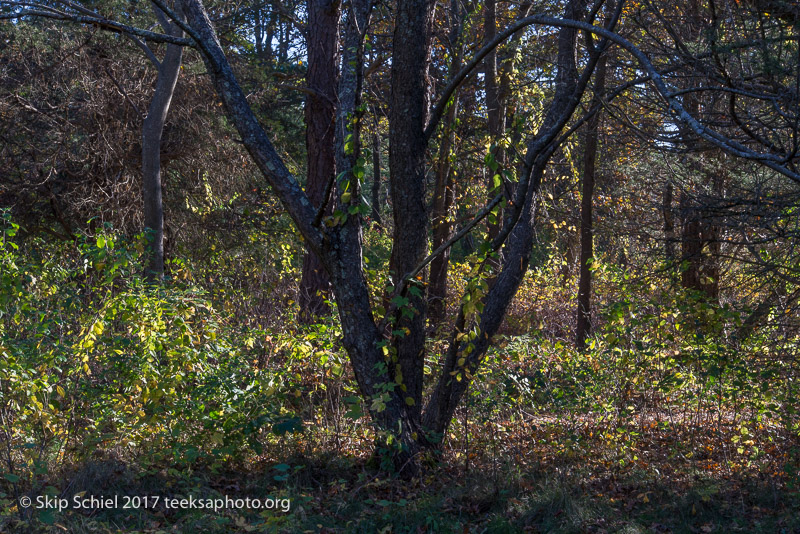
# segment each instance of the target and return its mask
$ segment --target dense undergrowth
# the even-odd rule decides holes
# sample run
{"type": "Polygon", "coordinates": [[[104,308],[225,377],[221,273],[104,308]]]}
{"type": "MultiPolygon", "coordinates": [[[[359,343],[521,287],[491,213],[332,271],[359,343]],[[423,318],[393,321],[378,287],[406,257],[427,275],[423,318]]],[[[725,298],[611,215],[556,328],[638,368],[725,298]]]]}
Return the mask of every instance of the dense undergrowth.
{"type": "MultiPolygon", "coordinates": [[[[187,261],[172,260],[169,279],[161,286],[149,286],[139,277],[145,235],[129,241],[108,228],[70,243],[33,238],[17,239],[20,228],[4,217],[0,257],[0,531],[139,532],[303,532],[587,532],[779,532],[800,528],[798,416],[797,409],[798,339],[778,321],[738,340],[743,313],[730,304],[712,305],[701,297],[674,289],[667,280],[637,279],[627,271],[599,263],[594,272],[605,299],[589,350],[575,351],[563,326],[572,308],[570,286],[550,264],[531,270],[500,337],[445,438],[443,450],[425,459],[422,477],[402,483],[380,468],[380,458],[373,457],[373,433],[338,339],[340,334],[334,318],[309,327],[295,324],[296,307],[289,297],[260,324],[245,318],[246,295],[221,292],[187,261]],[[176,510],[167,508],[79,511],[19,506],[21,497],[71,498],[81,494],[272,498],[291,500],[291,510],[176,510]]],[[[446,336],[432,338],[426,366],[435,368],[446,336]]],[[[376,262],[385,251],[379,243],[366,256],[376,262]]],[[[455,264],[453,283],[464,283],[455,264]]]]}

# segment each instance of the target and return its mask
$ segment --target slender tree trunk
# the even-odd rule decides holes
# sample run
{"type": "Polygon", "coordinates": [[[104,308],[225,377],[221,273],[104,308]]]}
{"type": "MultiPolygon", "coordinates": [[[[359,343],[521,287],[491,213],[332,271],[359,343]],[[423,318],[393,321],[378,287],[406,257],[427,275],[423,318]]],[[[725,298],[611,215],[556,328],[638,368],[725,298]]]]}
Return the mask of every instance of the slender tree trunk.
{"type": "MultiPolygon", "coordinates": [[[[434,192],[433,211],[431,217],[433,230],[432,237],[432,249],[436,250],[450,238],[452,233],[451,213],[455,200],[455,171],[452,153],[455,149],[456,133],[454,128],[460,101],[456,93],[445,116],[439,151],[434,192]]],[[[449,247],[430,263],[430,278],[428,286],[428,314],[431,324],[438,324],[444,321],[446,314],[446,303],[448,287],[448,276],[450,252],[449,247]]],[[[465,13],[462,12],[459,2],[453,0],[450,7],[452,22],[450,33],[451,53],[452,60],[448,70],[451,78],[461,67],[463,48],[461,41],[461,30],[465,13]]]]}
{"type": "MultiPolygon", "coordinates": [[[[432,435],[444,435],[460,401],[481,364],[493,337],[497,333],[510,303],[517,291],[527,270],[533,243],[533,234],[535,219],[535,201],[545,168],[554,150],[552,142],[572,115],[579,102],[583,89],[579,84],[575,59],[575,43],[577,31],[563,27],[559,32],[555,96],[548,110],[541,128],[529,143],[522,175],[514,199],[515,208],[506,218],[503,229],[493,245],[500,246],[504,232],[510,232],[504,246],[503,266],[483,300],[483,312],[471,319],[466,318],[463,306],[456,322],[456,329],[440,371],[439,379],[424,412],[423,427],[432,435]],[[513,220],[515,213],[519,218],[513,220]]],[[[565,19],[581,19],[584,0],[571,0],[565,10],[565,19]]]]}
{"type": "MultiPolygon", "coordinates": [[[[432,218],[433,231],[432,249],[436,250],[450,238],[452,234],[451,212],[455,201],[455,186],[454,182],[455,172],[451,158],[451,153],[455,139],[455,131],[444,131],[440,147],[439,160],[437,168],[432,218]]],[[[448,276],[450,252],[449,247],[431,262],[430,269],[430,279],[428,287],[429,318],[432,324],[439,324],[445,319],[448,284],[448,276]]],[[[454,97],[453,102],[445,117],[446,128],[452,128],[457,114],[458,98],[454,97]]]]}
{"type": "Polygon", "coordinates": [[[672,263],[675,259],[675,229],[673,205],[673,184],[671,179],[668,179],[664,187],[663,202],[662,209],[664,224],[663,226],[665,242],[665,255],[668,263],[672,263]]]}
{"type": "Polygon", "coordinates": [[[680,194],[681,230],[681,252],[682,264],[681,283],[684,288],[702,291],[700,274],[702,258],[702,241],[700,230],[699,214],[685,191],[680,194]]]}
{"type": "MultiPolygon", "coordinates": [[[[307,98],[305,108],[307,162],[307,178],[305,190],[314,207],[318,209],[329,200],[324,196],[331,193],[328,185],[336,176],[335,135],[336,107],[336,89],[338,80],[339,2],[334,0],[308,0],[308,62],[307,85],[311,92],[307,98]]],[[[330,284],[327,273],[317,255],[310,251],[305,254],[299,292],[300,322],[311,323],[329,310],[326,302],[330,284]]]]}
{"type": "MultiPolygon", "coordinates": [[[[147,264],[145,276],[149,281],[160,281],[164,274],[164,220],[161,175],[161,140],[166,119],[179,74],[182,60],[182,46],[168,44],[164,58],[157,66],[157,78],[155,90],[142,126],[142,160],[144,225],[147,238],[147,264]]],[[[165,24],[165,31],[175,36],[182,36],[182,31],[173,24],[165,24]]]]}
{"type": "MultiPolygon", "coordinates": [[[[711,222],[707,209],[689,196],[685,190],[680,195],[680,209],[682,218],[681,245],[682,274],[681,279],[683,288],[696,290],[703,293],[711,300],[718,300],[718,256],[719,252],[718,239],[719,228],[711,222]],[[704,252],[708,247],[708,253],[704,252]]],[[[694,43],[700,40],[705,23],[701,14],[702,4],[697,0],[691,0],[687,6],[687,23],[682,30],[685,35],[687,43],[694,43]]],[[[684,98],[684,108],[692,117],[700,118],[701,104],[698,93],[688,92],[684,98]]],[[[693,177],[708,176],[703,167],[702,161],[698,158],[689,160],[689,169],[693,177]]],[[[683,137],[687,147],[697,146],[697,136],[684,126],[683,137]]],[[[688,86],[701,84],[701,80],[691,78],[685,82],[688,86]]],[[[714,182],[715,189],[720,182],[714,182]]]]}
{"type": "Polygon", "coordinates": [[[278,63],[286,63],[288,60],[288,53],[290,38],[290,28],[291,22],[281,20],[279,15],[278,18],[279,35],[278,52],[278,63]]]}
{"type": "Polygon", "coordinates": [[[371,218],[374,224],[380,227],[383,226],[381,215],[380,204],[381,173],[381,163],[380,152],[381,146],[377,110],[373,109],[372,155],[373,163],[373,178],[371,188],[371,218]]]}
{"type": "MultiPolygon", "coordinates": [[[[587,336],[591,333],[591,291],[592,279],[591,268],[593,260],[593,200],[596,177],[596,161],[601,113],[599,109],[588,121],[584,151],[584,165],[582,191],[581,213],[579,277],[576,337],[576,346],[581,350],[585,349],[587,336]]],[[[595,75],[595,85],[591,108],[601,105],[604,96],[607,59],[605,55],[600,59],[595,75]]]]}
{"type": "MultiPolygon", "coordinates": [[[[489,140],[494,144],[491,154],[493,162],[490,166],[488,174],[487,193],[489,201],[497,194],[495,182],[495,176],[502,176],[503,167],[505,163],[505,151],[501,143],[505,128],[505,115],[498,80],[497,55],[496,48],[485,58],[485,86],[489,140]]],[[[484,40],[487,44],[497,36],[497,12],[496,0],[487,0],[484,9],[484,40]]],[[[500,230],[502,217],[498,207],[498,215],[488,217],[487,222],[488,237],[491,241],[497,236],[500,230]]],[[[500,259],[495,263],[499,265],[500,259]]]]}
{"type": "MultiPolygon", "coordinates": [[[[455,132],[445,131],[439,153],[439,164],[436,170],[436,184],[433,200],[433,213],[431,217],[433,224],[433,240],[432,247],[435,251],[450,238],[453,232],[453,226],[451,220],[451,214],[455,200],[455,172],[450,154],[455,138],[455,132]]],[[[431,262],[430,281],[428,285],[428,314],[431,324],[436,325],[444,321],[447,311],[447,275],[450,264],[450,249],[448,248],[431,262]]],[[[448,110],[445,120],[448,127],[452,128],[457,113],[458,99],[454,97],[452,107],[448,110]]]]}
{"type": "MultiPolygon", "coordinates": [[[[722,229],[716,215],[708,209],[704,220],[705,224],[703,234],[703,238],[708,248],[708,255],[706,259],[704,276],[705,288],[705,292],[712,301],[719,302],[720,280],[721,271],[720,268],[720,262],[722,239],[722,229]]],[[[725,171],[713,174],[713,182],[712,187],[716,198],[725,198],[725,171]]],[[[717,154],[718,159],[725,156],[722,154],[717,154]]]]}
{"type": "Polygon", "coordinates": [[[275,28],[277,16],[274,9],[270,6],[268,14],[264,15],[267,17],[266,24],[266,30],[265,28],[266,36],[263,50],[264,56],[264,61],[271,62],[274,56],[273,43],[275,36],[275,28]]]}
{"type": "Polygon", "coordinates": [[[261,7],[256,7],[254,14],[254,33],[256,54],[259,59],[263,59],[263,51],[264,29],[261,13],[262,12],[261,7]]]}

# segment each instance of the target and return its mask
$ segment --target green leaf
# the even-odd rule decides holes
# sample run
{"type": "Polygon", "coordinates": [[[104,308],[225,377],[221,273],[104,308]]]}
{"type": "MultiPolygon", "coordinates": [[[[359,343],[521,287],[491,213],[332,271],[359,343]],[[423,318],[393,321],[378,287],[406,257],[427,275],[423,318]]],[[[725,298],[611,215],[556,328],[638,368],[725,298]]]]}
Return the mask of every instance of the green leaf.
{"type": "Polygon", "coordinates": [[[56,519],[54,509],[42,509],[38,514],[39,520],[43,523],[50,525],[54,524],[56,519]]]}
{"type": "Polygon", "coordinates": [[[272,430],[274,434],[279,435],[283,435],[289,433],[294,433],[301,432],[303,429],[302,420],[297,417],[292,417],[277,423],[273,425],[272,430]]]}
{"type": "Polygon", "coordinates": [[[408,305],[409,303],[409,299],[400,295],[398,295],[393,298],[392,297],[391,303],[397,306],[398,307],[403,307],[408,305]]]}
{"type": "Polygon", "coordinates": [[[379,413],[385,410],[386,406],[385,402],[382,400],[383,399],[379,397],[374,399],[373,400],[371,404],[371,410],[372,410],[379,413]]]}
{"type": "Polygon", "coordinates": [[[363,415],[363,410],[359,407],[355,407],[345,413],[345,417],[350,419],[353,420],[357,420],[361,418],[364,414],[363,415]]]}

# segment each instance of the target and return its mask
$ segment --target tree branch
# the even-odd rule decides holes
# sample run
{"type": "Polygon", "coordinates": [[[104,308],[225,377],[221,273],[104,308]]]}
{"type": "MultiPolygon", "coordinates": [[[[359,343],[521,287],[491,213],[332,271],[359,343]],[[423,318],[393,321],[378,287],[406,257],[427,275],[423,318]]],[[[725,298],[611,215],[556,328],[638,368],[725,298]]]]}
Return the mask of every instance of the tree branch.
{"type": "Polygon", "coordinates": [[[506,39],[522,28],[532,25],[542,25],[558,27],[568,27],[593,33],[615,43],[630,53],[648,74],[657,91],[664,99],[675,118],[688,125],[697,135],[728,153],[746,159],[757,161],[800,184],[800,173],[795,172],[785,166],[785,158],[777,155],[755,151],[736,141],[728,138],[698,121],[685,110],[679,100],[676,93],[672,92],[647,56],[636,46],[627,39],[605,28],[584,22],[537,14],[520,20],[510,26],[480,50],[473,57],[449,83],[431,113],[431,118],[425,130],[425,139],[429,139],[436,127],[452,94],[474,70],[483,58],[506,39]]]}
{"type": "MultiPolygon", "coordinates": [[[[182,38],[134,27],[101,17],[66,13],[56,10],[30,9],[24,9],[16,12],[0,14],[0,20],[17,20],[30,16],[92,25],[111,32],[136,36],[149,41],[173,44],[195,48],[194,40],[182,38]]],[[[0,6],[13,6],[28,5],[27,3],[0,1],[0,6]]]]}
{"type": "Polygon", "coordinates": [[[199,0],[184,0],[183,10],[187,20],[191,25],[184,23],[166,6],[159,0],[151,0],[160,8],[194,39],[204,58],[210,76],[217,92],[225,107],[227,115],[241,136],[244,145],[291,217],[310,249],[322,257],[323,233],[313,225],[316,212],[308,197],[275,150],[267,135],[254,115],[225,55],[203,5],[199,0]]]}

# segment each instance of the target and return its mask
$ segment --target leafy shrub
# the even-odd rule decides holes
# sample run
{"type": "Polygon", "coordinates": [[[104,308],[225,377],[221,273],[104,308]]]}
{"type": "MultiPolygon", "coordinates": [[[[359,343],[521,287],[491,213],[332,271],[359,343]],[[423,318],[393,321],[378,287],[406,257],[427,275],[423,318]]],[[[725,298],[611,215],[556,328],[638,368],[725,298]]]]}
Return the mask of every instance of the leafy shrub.
{"type": "Polygon", "coordinates": [[[177,281],[180,275],[158,286],[147,285],[140,276],[143,236],[127,242],[107,228],[94,236],[82,236],[74,242],[50,242],[31,237],[17,244],[18,227],[3,213],[0,254],[0,430],[3,434],[3,481],[13,493],[24,487],[45,483],[47,473],[69,461],[82,461],[101,450],[140,455],[140,466],[164,459],[177,464],[199,460],[240,458],[246,451],[262,451],[263,431],[282,433],[298,429],[298,419],[283,407],[284,392],[275,372],[253,365],[253,356],[243,338],[254,334],[238,332],[212,305],[203,289],[177,281]]]}

